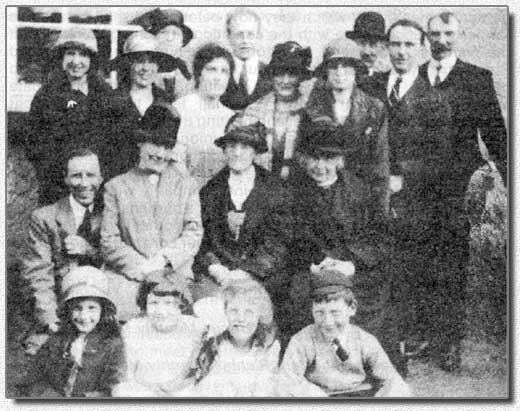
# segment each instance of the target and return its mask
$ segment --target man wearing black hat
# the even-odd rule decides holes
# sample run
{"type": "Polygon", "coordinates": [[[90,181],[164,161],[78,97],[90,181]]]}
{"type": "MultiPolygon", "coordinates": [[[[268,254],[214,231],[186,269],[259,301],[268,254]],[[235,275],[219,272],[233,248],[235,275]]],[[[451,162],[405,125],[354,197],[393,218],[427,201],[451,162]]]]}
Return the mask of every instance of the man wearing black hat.
{"type": "Polygon", "coordinates": [[[252,103],[272,90],[272,86],[264,71],[265,64],[259,61],[258,52],[258,47],[261,36],[261,22],[259,17],[253,10],[246,8],[238,8],[226,17],[226,26],[227,36],[232,49],[233,56],[235,61],[235,70],[230,79],[226,93],[221,97],[221,102],[232,110],[242,110],[252,103]]]}
{"type": "MultiPolygon", "coordinates": [[[[349,321],[356,314],[357,302],[352,290],[353,284],[351,277],[333,268],[322,268],[311,273],[311,292],[313,324],[309,325],[292,337],[284,356],[280,371],[295,382],[318,386],[330,396],[343,397],[375,396],[382,397],[410,397],[410,389],[394,368],[387,355],[375,337],[349,321]]],[[[309,392],[315,387],[309,387],[309,392]]]]}
{"type": "Polygon", "coordinates": [[[172,153],[171,148],[175,145],[180,119],[172,115],[171,111],[164,107],[152,105],[146,112],[136,133],[136,139],[139,143],[139,160],[136,167],[108,182],[105,187],[105,208],[101,231],[101,248],[107,266],[109,279],[120,320],[127,320],[139,312],[136,300],[139,284],[147,279],[154,272],[169,267],[186,278],[192,278],[191,265],[200,245],[202,234],[199,197],[196,183],[188,176],[171,165],[172,153]]]}
{"type": "MultiPolygon", "coordinates": [[[[140,25],[146,31],[156,36],[159,46],[159,51],[166,53],[176,58],[180,58],[181,49],[187,45],[193,38],[193,31],[184,22],[184,15],[179,10],[171,8],[156,8],[134,19],[131,24],[140,25]]],[[[188,93],[189,85],[188,81],[192,77],[182,59],[183,68],[169,73],[165,73],[160,76],[159,85],[168,93],[169,101],[172,102],[188,93]]]]}

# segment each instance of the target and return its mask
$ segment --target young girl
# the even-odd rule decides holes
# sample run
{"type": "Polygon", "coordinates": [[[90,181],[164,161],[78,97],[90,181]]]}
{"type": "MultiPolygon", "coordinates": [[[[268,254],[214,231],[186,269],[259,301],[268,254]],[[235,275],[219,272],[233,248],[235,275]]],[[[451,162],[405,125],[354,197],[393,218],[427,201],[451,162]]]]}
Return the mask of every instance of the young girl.
{"type": "Polygon", "coordinates": [[[197,359],[197,366],[194,372],[195,386],[182,392],[183,396],[241,397],[262,396],[271,396],[276,395],[274,379],[278,366],[280,346],[275,337],[275,328],[272,318],[272,309],[270,299],[264,288],[257,282],[250,280],[243,280],[224,287],[223,294],[226,314],[228,322],[228,329],[217,336],[206,341],[197,359]]]}
{"type": "Polygon", "coordinates": [[[138,304],[145,313],[143,317],[132,319],[124,326],[122,332],[125,345],[127,364],[127,372],[123,382],[117,386],[113,392],[113,396],[124,397],[168,397],[176,395],[176,392],[190,384],[188,377],[190,371],[193,367],[196,356],[200,349],[206,329],[199,320],[192,316],[182,314],[190,310],[191,295],[184,280],[179,277],[171,281],[163,278],[159,283],[144,283],[138,298],[138,304]]]}
{"type": "Polygon", "coordinates": [[[70,271],[61,283],[64,294],[59,313],[61,323],[60,330],[50,337],[38,353],[28,373],[26,384],[30,386],[29,397],[109,397],[113,386],[117,384],[124,369],[124,352],[118,324],[115,319],[116,308],[108,296],[105,275],[98,269],[88,266],[83,266],[70,271]]]}

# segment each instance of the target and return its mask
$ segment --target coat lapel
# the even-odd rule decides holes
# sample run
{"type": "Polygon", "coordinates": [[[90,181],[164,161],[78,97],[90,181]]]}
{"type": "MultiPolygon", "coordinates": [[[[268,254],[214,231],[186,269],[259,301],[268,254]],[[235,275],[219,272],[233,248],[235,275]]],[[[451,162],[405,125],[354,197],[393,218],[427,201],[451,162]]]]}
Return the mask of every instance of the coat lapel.
{"type": "Polygon", "coordinates": [[[56,220],[58,228],[64,231],[68,235],[76,235],[76,228],[75,224],[74,217],[68,196],[57,202],[56,220]]]}

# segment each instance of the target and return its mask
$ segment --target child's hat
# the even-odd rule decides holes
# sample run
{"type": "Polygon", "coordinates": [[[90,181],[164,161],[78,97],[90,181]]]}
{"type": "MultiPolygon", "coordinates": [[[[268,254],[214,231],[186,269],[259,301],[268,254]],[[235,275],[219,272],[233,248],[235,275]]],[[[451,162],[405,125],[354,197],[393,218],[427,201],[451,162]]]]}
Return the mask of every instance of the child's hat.
{"type": "Polygon", "coordinates": [[[111,302],[108,290],[108,283],[106,275],[100,270],[91,266],[81,266],[72,269],[62,280],[62,288],[63,292],[62,297],[62,302],[79,297],[97,297],[106,299],[111,302]]]}
{"type": "Polygon", "coordinates": [[[348,289],[352,289],[353,287],[352,275],[348,275],[336,268],[331,269],[322,269],[314,273],[311,273],[311,292],[313,297],[323,296],[339,292],[348,289]]]}

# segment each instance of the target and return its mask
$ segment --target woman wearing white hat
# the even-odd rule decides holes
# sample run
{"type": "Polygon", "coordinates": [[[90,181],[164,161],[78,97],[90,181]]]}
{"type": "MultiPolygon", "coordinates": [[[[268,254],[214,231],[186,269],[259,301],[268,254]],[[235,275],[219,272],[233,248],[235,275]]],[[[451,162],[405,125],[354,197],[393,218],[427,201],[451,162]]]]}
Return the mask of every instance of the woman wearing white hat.
{"type": "Polygon", "coordinates": [[[107,180],[117,175],[124,173],[136,164],[138,155],[135,144],[131,139],[147,109],[153,105],[159,105],[171,108],[170,100],[166,92],[154,84],[158,78],[158,73],[171,72],[184,63],[179,59],[159,51],[158,43],[154,35],[144,31],[140,31],[133,34],[125,41],[122,53],[110,62],[109,69],[118,71],[118,87],[113,105],[109,109],[109,114],[112,120],[112,125],[108,131],[106,164],[107,180]]]}
{"type": "Polygon", "coordinates": [[[60,330],[50,338],[40,350],[31,365],[25,383],[30,386],[29,396],[36,397],[109,397],[112,389],[121,379],[125,367],[123,345],[118,324],[115,318],[116,309],[109,295],[106,275],[95,267],[83,266],[70,271],[63,279],[62,286],[64,292],[60,308],[60,330]]]}
{"type": "Polygon", "coordinates": [[[50,61],[53,67],[46,80],[33,99],[30,110],[30,132],[27,147],[29,157],[35,166],[40,182],[39,200],[41,204],[53,203],[63,196],[66,192],[60,167],[55,163],[62,160],[64,152],[70,149],[98,144],[100,139],[98,131],[103,129],[107,117],[103,108],[110,104],[113,93],[110,87],[99,74],[97,69],[99,65],[97,41],[92,30],[81,27],[72,27],[62,31],[51,50],[50,61]]]}

